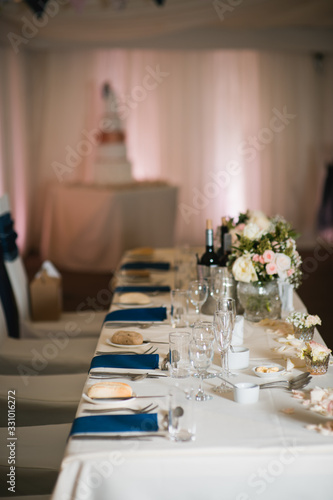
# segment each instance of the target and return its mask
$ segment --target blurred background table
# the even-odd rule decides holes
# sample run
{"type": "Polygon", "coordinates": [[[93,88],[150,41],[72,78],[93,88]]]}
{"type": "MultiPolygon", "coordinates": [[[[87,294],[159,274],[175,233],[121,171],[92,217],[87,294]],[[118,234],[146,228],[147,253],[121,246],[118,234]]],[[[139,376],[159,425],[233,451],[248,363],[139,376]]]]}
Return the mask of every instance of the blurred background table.
{"type": "Polygon", "coordinates": [[[178,188],[162,182],[137,182],[126,185],[100,187],[89,185],[64,185],[52,187],[48,193],[43,222],[43,232],[41,244],[41,255],[43,259],[49,259],[60,268],[78,271],[105,272],[115,269],[124,251],[140,246],[167,247],[173,246],[178,188]]]}

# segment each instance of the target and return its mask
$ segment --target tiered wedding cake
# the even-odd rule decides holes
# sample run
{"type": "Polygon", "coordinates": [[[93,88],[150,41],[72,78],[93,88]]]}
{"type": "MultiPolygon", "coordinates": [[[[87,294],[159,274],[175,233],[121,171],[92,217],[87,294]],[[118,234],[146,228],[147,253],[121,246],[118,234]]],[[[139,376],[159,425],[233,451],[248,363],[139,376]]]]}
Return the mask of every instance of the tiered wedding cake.
{"type": "Polygon", "coordinates": [[[103,97],[105,104],[105,110],[101,122],[101,127],[100,143],[98,147],[97,157],[94,168],[94,181],[98,184],[124,184],[132,181],[131,164],[127,159],[125,139],[125,135],[122,129],[120,120],[115,108],[116,98],[111,87],[106,83],[103,87],[103,97]]]}

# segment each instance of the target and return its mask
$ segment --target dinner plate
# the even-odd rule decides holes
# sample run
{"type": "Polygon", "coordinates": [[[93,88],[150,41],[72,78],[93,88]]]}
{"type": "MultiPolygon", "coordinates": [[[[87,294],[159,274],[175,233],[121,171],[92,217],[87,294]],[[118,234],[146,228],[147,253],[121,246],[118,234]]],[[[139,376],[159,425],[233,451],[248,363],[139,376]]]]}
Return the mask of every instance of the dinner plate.
{"type": "Polygon", "coordinates": [[[258,365],[253,368],[253,372],[259,377],[264,378],[271,378],[278,377],[285,373],[285,368],[280,365],[273,363],[264,363],[260,365],[258,365]],[[264,367],[268,368],[277,367],[279,371],[264,373],[266,372],[258,372],[256,368],[263,367],[264,367]]]}
{"type": "Polygon", "coordinates": [[[125,349],[123,348],[129,349],[136,348],[140,348],[149,346],[151,343],[149,342],[147,342],[137,345],[138,344],[132,345],[125,344],[127,345],[122,344],[118,344],[114,343],[109,339],[108,340],[107,338],[106,343],[114,347],[120,348],[125,349]]]}
{"type": "Polygon", "coordinates": [[[108,403],[122,404],[124,401],[135,400],[136,398],[136,394],[132,392],[132,396],[120,398],[90,398],[84,391],[82,395],[83,400],[89,403],[94,404],[98,404],[102,405],[108,403]]]}
{"type": "Polygon", "coordinates": [[[134,308],[141,308],[150,307],[154,306],[154,303],[151,301],[148,303],[141,304],[137,303],[128,303],[112,302],[112,305],[114,305],[121,309],[134,308]]]}

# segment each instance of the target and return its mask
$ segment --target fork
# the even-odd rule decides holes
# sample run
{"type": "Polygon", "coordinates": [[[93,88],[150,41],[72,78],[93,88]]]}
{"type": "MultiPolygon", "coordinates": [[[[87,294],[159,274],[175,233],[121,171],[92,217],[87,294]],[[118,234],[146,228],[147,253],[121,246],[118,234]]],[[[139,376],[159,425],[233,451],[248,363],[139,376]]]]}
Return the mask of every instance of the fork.
{"type": "Polygon", "coordinates": [[[94,408],[85,409],[82,411],[87,412],[97,412],[110,413],[122,411],[127,411],[131,412],[135,414],[143,414],[148,413],[158,408],[158,405],[153,406],[153,403],[150,403],[150,404],[142,408],[135,409],[133,408],[128,407],[110,408],[112,409],[108,408],[103,409],[94,407],[94,408]]]}
{"type": "Polygon", "coordinates": [[[142,354],[155,354],[158,349],[158,348],[154,346],[150,346],[147,350],[142,353],[137,352],[133,351],[109,351],[96,351],[95,355],[114,354],[137,354],[135,355],[142,354]]]}

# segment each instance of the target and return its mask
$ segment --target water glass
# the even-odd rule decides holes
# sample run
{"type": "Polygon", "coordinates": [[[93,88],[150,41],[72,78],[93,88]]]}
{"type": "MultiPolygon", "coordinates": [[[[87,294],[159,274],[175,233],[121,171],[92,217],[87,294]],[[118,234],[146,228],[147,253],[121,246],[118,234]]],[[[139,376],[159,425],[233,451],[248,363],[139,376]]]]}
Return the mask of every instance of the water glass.
{"type": "Polygon", "coordinates": [[[170,391],[169,395],[168,420],[168,425],[169,435],[172,440],[179,442],[194,440],[196,430],[194,410],[194,401],[187,398],[186,394],[180,387],[173,387],[170,391]]]}
{"type": "Polygon", "coordinates": [[[187,332],[174,331],[169,334],[169,354],[170,358],[169,369],[170,376],[176,378],[185,378],[190,376],[190,367],[189,346],[191,339],[191,334],[187,332]]]}
{"type": "Polygon", "coordinates": [[[188,309],[188,291],[186,290],[175,289],[171,291],[171,324],[173,328],[181,328],[189,326],[188,309]]]}

